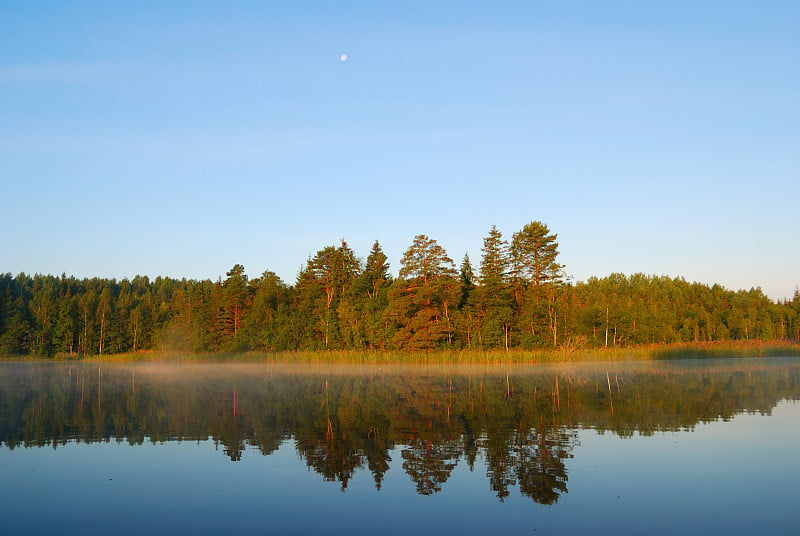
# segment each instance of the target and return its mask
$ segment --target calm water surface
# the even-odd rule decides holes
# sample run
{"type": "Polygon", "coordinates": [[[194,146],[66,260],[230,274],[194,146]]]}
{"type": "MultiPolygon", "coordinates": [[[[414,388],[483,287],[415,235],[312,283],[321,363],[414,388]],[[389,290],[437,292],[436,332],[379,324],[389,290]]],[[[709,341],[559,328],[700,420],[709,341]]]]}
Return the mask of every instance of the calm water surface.
{"type": "Polygon", "coordinates": [[[513,367],[369,367],[143,364],[0,363],[0,534],[203,534],[238,533],[313,534],[487,534],[799,534],[800,466],[800,359],[727,360],[513,367]]]}

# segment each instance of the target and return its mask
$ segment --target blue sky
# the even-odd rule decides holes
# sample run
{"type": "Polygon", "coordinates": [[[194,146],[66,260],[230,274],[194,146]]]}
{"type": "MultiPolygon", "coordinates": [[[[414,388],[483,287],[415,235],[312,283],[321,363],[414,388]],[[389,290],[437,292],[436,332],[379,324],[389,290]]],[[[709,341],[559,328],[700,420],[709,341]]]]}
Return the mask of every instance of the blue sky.
{"type": "Polygon", "coordinates": [[[123,278],[139,274],[216,279],[239,262],[251,277],[271,269],[291,284],[309,255],[344,238],[362,258],[378,238],[396,274],[402,254],[420,232],[435,238],[457,263],[467,252],[477,267],[488,228],[496,224],[507,238],[531,220],[544,221],[558,236],[561,262],[576,280],[618,272],[675,276],[734,289],[760,287],[773,299],[789,298],[800,283],[800,69],[800,6],[795,2],[229,2],[0,2],[0,271],[123,278]]]}

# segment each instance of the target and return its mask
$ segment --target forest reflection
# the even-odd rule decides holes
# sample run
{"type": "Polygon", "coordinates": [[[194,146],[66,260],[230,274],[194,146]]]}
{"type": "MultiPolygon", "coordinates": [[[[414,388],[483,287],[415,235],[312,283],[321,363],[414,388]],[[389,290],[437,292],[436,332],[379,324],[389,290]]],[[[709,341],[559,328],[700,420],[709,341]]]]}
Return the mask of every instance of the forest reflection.
{"type": "Polygon", "coordinates": [[[339,482],[343,490],[358,471],[368,470],[379,490],[394,454],[402,456],[402,468],[422,496],[440,492],[459,463],[485,471],[491,489],[501,501],[515,488],[538,503],[553,504],[568,490],[567,461],[578,447],[578,429],[590,428],[624,437],[690,429],[699,423],[730,418],[741,412],[770,412],[781,399],[800,399],[800,362],[789,359],[739,360],[672,363],[610,363],[594,365],[520,368],[374,367],[143,364],[37,363],[0,363],[0,444],[8,448],[61,445],[70,442],[123,441],[133,445],[149,442],[213,440],[231,460],[237,461],[249,447],[269,456],[287,441],[293,441],[299,457],[325,480],[339,482]]]}

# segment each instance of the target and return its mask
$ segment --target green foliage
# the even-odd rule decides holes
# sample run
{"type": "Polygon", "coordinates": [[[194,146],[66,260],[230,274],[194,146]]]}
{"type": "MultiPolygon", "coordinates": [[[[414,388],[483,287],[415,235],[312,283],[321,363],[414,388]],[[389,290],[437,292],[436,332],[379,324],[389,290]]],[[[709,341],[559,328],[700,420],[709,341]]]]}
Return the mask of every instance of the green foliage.
{"type": "Polygon", "coordinates": [[[343,330],[343,325],[346,321],[348,305],[340,311],[343,302],[360,270],[360,262],[343,239],[339,247],[329,246],[318,251],[314,258],[308,260],[306,267],[300,272],[295,288],[296,305],[302,334],[300,340],[302,346],[317,349],[341,348],[347,335],[343,330]]]}
{"type": "Polygon", "coordinates": [[[477,351],[549,351],[552,355],[575,354],[586,348],[624,348],[689,343],[800,340],[800,290],[789,300],[774,303],[759,289],[737,291],[663,276],[613,274],[576,283],[569,281],[559,263],[557,237],[544,223],[533,221],[513,234],[510,246],[494,225],[484,239],[478,275],[474,273],[469,257],[464,256],[458,271],[442,246],[425,235],[417,235],[402,257],[397,280],[390,275],[388,260],[377,240],[363,262],[345,242],[319,250],[304,266],[293,285],[286,284],[271,271],[251,280],[237,263],[218,281],[138,277],[129,280],[0,274],[0,355],[44,358],[105,356],[141,352],[269,352],[322,350],[401,350],[409,352],[438,349],[477,351]]]}
{"type": "Polygon", "coordinates": [[[560,295],[557,291],[563,280],[563,266],[557,263],[558,252],[557,235],[551,233],[546,225],[537,220],[526,225],[519,231],[513,235],[510,248],[512,281],[515,295],[516,327],[522,345],[526,347],[557,345],[557,337],[559,305],[556,300],[560,295]]]}
{"type": "Polygon", "coordinates": [[[434,240],[419,234],[405,253],[401,261],[400,278],[393,283],[389,291],[386,318],[396,329],[393,341],[394,348],[432,348],[452,345],[455,332],[454,315],[461,297],[460,287],[452,260],[447,255],[444,249],[434,240]]]}
{"type": "Polygon", "coordinates": [[[389,274],[389,267],[388,260],[378,241],[375,241],[365,263],[364,268],[355,279],[342,309],[343,315],[347,318],[350,329],[348,341],[351,348],[359,348],[382,349],[388,345],[391,337],[384,317],[389,301],[389,290],[392,280],[389,274]]]}
{"type": "Polygon", "coordinates": [[[526,225],[513,235],[510,249],[511,257],[511,267],[513,276],[519,283],[529,285],[537,289],[561,279],[561,271],[563,267],[557,263],[558,245],[556,241],[557,235],[551,233],[546,225],[537,220],[526,225]]]}
{"type": "Polygon", "coordinates": [[[243,321],[244,331],[244,338],[249,341],[252,348],[259,350],[269,350],[274,351],[288,347],[292,336],[287,332],[288,326],[287,312],[291,302],[290,290],[287,286],[274,272],[266,271],[261,277],[252,281],[251,286],[253,293],[252,305],[245,316],[243,321]]]}
{"type": "Polygon", "coordinates": [[[509,347],[514,315],[512,296],[512,290],[509,271],[511,261],[507,242],[503,240],[500,232],[496,227],[492,226],[482,248],[483,254],[480,267],[481,274],[480,285],[474,293],[472,303],[475,314],[480,322],[479,339],[481,347],[491,348],[504,347],[507,351],[509,347]]]}
{"type": "Polygon", "coordinates": [[[441,276],[453,276],[455,272],[453,261],[447,256],[446,252],[435,240],[423,235],[417,235],[414,239],[412,245],[406,250],[401,261],[400,277],[409,280],[421,280],[424,285],[429,279],[441,276]]]}

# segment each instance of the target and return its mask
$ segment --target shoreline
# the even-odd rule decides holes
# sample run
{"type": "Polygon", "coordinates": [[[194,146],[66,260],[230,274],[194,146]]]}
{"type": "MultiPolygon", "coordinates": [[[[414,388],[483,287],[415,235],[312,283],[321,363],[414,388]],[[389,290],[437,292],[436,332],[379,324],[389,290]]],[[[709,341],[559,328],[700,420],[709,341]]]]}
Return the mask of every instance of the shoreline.
{"type": "Polygon", "coordinates": [[[694,343],[678,343],[625,347],[575,348],[512,350],[493,349],[489,350],[468,349],[452,350],[321,350],[311,351],[191,353],[144,351],[140,352],[100,355],[61,355],[50,358],[44,358],[36,355],[0,357],[0,361],[76,361],[99,362],[142,362],[283,363],[307,364],[326,363],[373,364],[510,364],[567,363],[598,361],[642,361],[675,359],[785,357],[800,356],[800,342],[775,340],[769,341],[751,341],[725,341],[694,343]]]}

